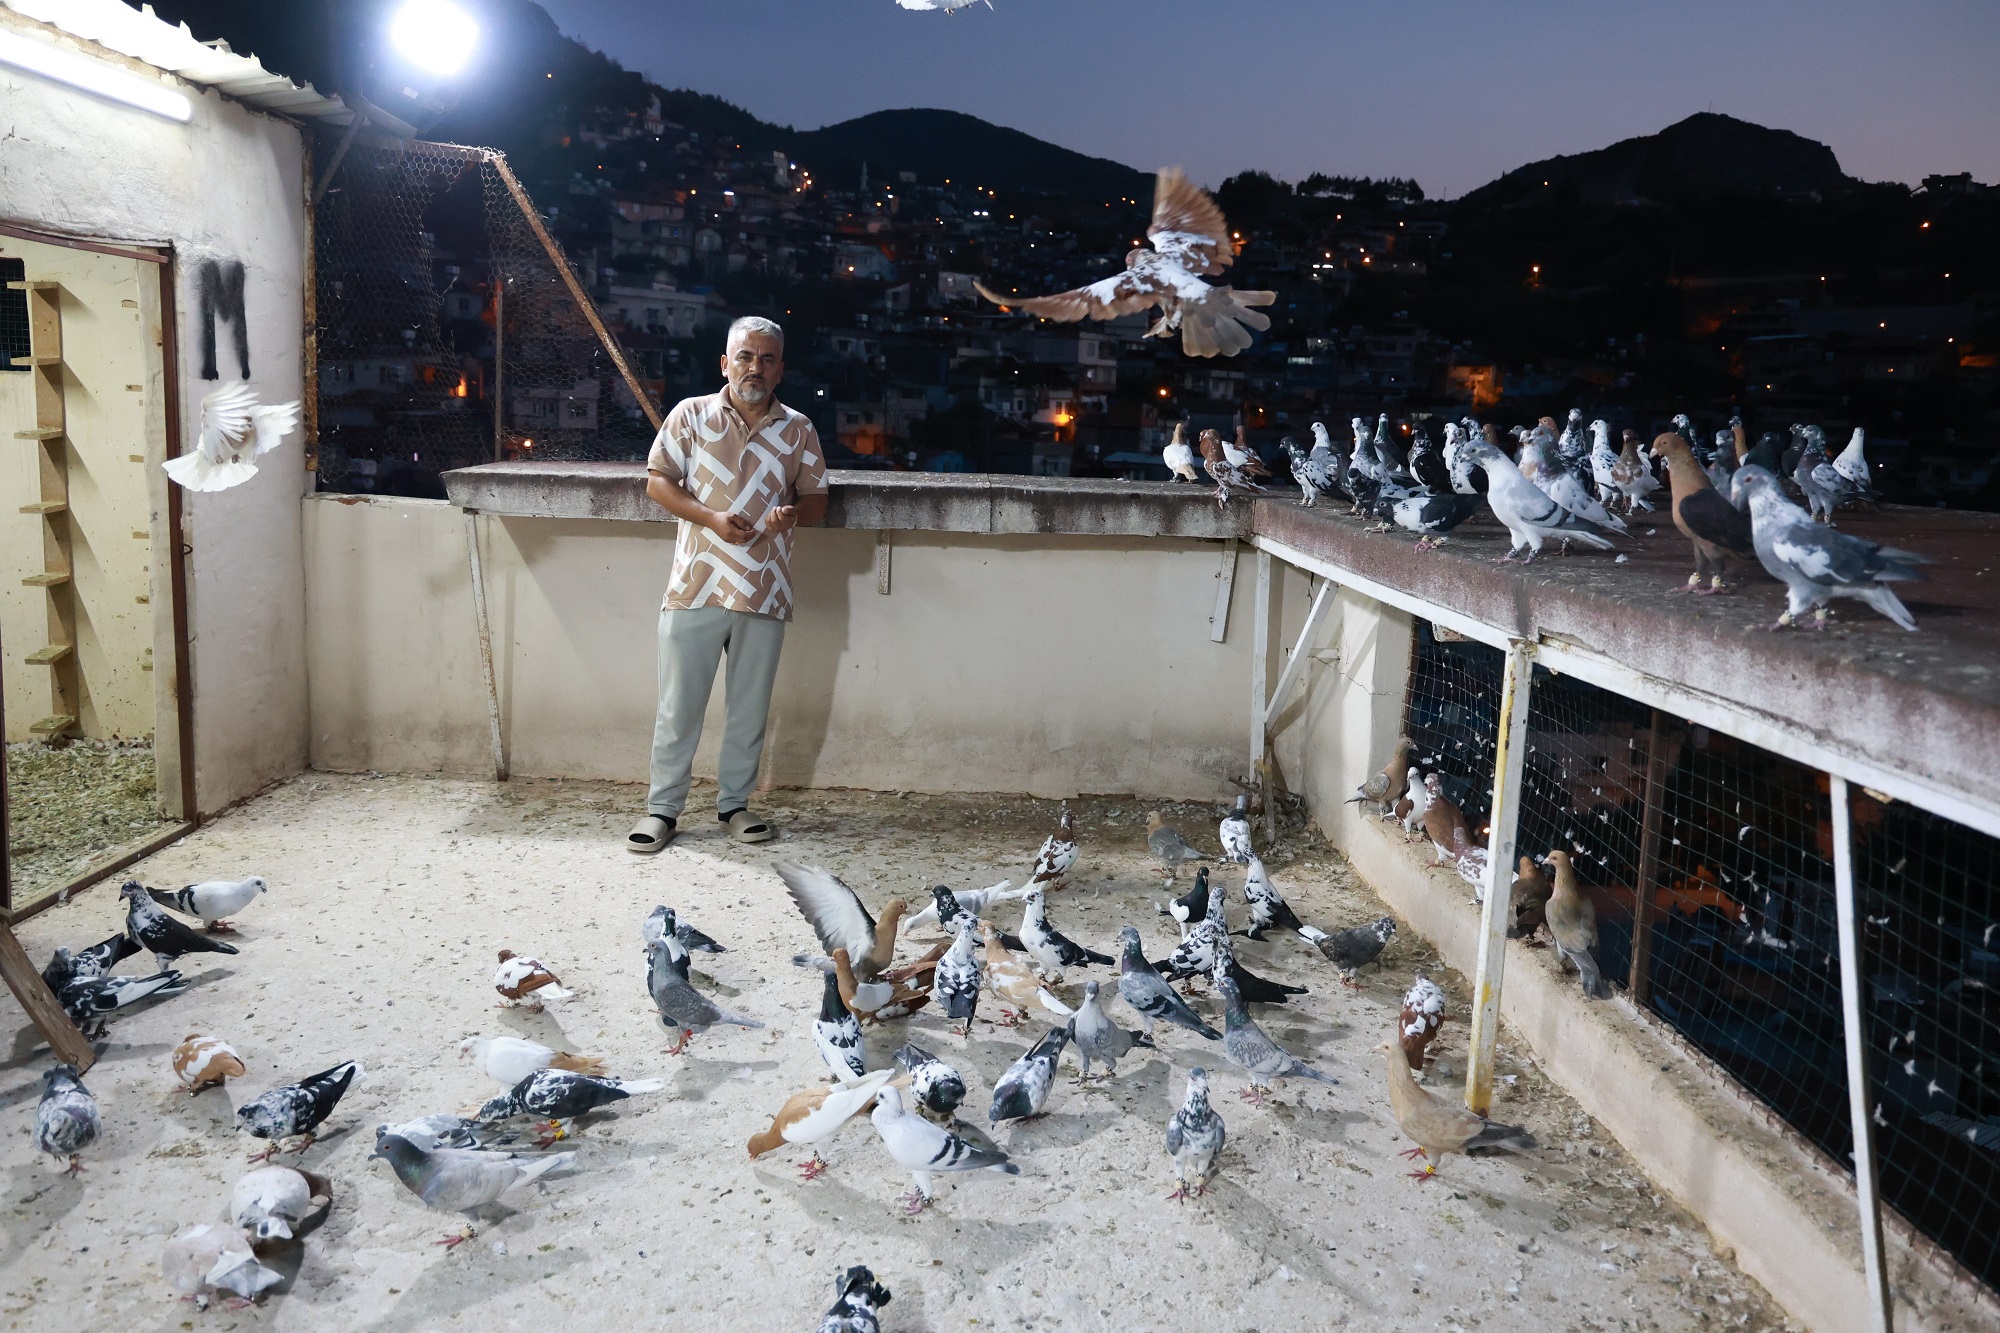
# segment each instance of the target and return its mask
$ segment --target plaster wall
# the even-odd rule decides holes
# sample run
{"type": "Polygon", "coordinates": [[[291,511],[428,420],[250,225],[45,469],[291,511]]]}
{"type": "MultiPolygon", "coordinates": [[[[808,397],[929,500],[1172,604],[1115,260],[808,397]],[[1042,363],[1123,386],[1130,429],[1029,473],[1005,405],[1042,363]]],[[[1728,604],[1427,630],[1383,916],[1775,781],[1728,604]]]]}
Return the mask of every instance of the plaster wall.
{"type": "MultiPolygon", "coordinates": [[[[201,396],[218,385],[201,379],[198,267],[205,260],[242,262],[251,383],[266,403],[302,398],[306,246],[304,143],[296,126],[159,74],[194,101],[193,119],[182,125],[8,67],[0,67],[0,221],[130,245],[170,247],[173,253],[181,441],[190,449],[198,435],[201,396]]],[[[210,812],[304,766],[306,755],[305,603],[299,501],[309,482],[300,435],[259,461],[259,476],[224,493],[186,496],[182,537],[187,545],[197,801],[210,812]]],[[[218,330],[218,368],[225,384],[239,375],[227,325],[218,330]]],[[[149,487],[155,526],[164,523],[165,487],[149,487]]],[[[0,25],[36,26],[2,10],[0,25]]]]}
{"type": "MultiPolygon", "coordinates": [[[[801,532],[794,573],[799,611],[789,631],[772,710],[763,781],[776,785],[931,791],[1015,791],[1047,796],[1107,792],[1213,798],[1230,793],[1224,774],[1246,769],[1250,553],[1243,553],[1227,642],[1209,641],[1221,544],[1194,540],[895,532],[889,595],[877,592],[875,533],[845,529],[801,532]]],[[[443,502],[314,496],[304,501],[313,766],[321,769],[478,774],[492,771],[462,512],[443,502]]],[[[672,525],[478,517],[510,770],[527,775],[644,781],[655,700],[656,629],[673,537],[672,525]]],[[[718,687],[695,770],[712,776],[723,694],[718,687]]]]}

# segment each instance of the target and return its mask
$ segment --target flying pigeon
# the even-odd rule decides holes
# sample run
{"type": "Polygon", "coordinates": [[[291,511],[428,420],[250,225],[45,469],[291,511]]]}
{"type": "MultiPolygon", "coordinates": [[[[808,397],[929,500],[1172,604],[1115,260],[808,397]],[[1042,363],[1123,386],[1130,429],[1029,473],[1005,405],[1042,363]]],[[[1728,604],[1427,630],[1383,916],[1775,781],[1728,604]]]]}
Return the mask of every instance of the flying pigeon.
{"type": "Polygon", "coordinates": [[[969,1035],[983,981],[983,966],[972,945],[974,920],[969,917],[961,917],[956,923],[956,940],[938,963],[935,974],[934,993],[948,1018],[963,1023],[961,1035],[969,1035]]]}
{"type": "Polygon", "coordinates": [[[263,877],[253,876],[240,881],[212,881],[189,885],[172,892],[149,888],[147,892],[154,902],[185,915],[200,918],[210,933],[234,930],[226,919],[239,913],[268,888],[263,877]]]}
{"type": "Polygon", "coordinates": [[[1186,843],[1177,830],[1165,824],[1157,811],[1149,811],[1147,816],[1148,845],[1155,858],[1159,860],[1166,871],[1168,884],[1172,884],[1177,877],[1179,866],[1187,861],[1205,861],[1211,859],[1186,843]]]}
{"type": "MultiPolygon", "coordinates": [[[[891,1293],[877,1281],[871,1269],[857,1264],[836,1279],[836,1300],[817,1327],[816,1333],[880,1333],[879,1309],[892,1301],[891,1293]]],[[[974,0],[898,0],[907,8],[956,8],[971,4],[974,0]]]]}
{"type": "Polygon", "coordinates": [[[171,1057],[173,1070],[190,1097],[210,1088],[222,1087],[227,1079],[241,1077],[247,1070],[239,1055],[228,1043],[217,1037],[191,1032],[174,1050],[171,1057]]]}
{"type": "Polygon", "coordinates": [[[1170,481],[1199,482],[1201,478],[1197,467],[1195,449],[1186,441],[1186,421],[1176,421],[1170,441],[1162,448],[1162,461],[1170,472],[1170,481]]]}
{"type": "Polygon", "coordinates": [[[831,1138],[845,1123],[869,1109],[879,1090],[893,1078],[895,1071],[883,1069],[830,1085],[822,1084],[791,1094],[767,1128],[749,1137],[748,1152],[753,1160],[787,1143],[815,1148],[812,1157],[800,1165],[803,1180],[814,1180],[827,1169],[817,1150],[817,1145],[831,1138]]]}
{"type": "Polygon", "coordinates": [[[252,1157],[251,1161],[268,1161],[282,1150],[286,1139],[297,1137],[304,1139],[291,1150],[302,1153],[316,1139],[315,1129],[328,1118],[355,1079],[363,1073],[361,1063],[350,1060],[291,1084],[274,1088],[237,1108],[238,1129],[269,1142],[270,1148],[252,1157]]]}
{"type": "Polygon", "coordinates": [[[210,952],[234,955],[240,951],[230,944],[209,938],[162,911],[152,900],[144,886],[136,881],[129,881],[121,887],[120,894],[127,904],[127,931],[133,940],[153,953],[158,967],[163,971],[187,954],[210,952]]]}
{"type": "Polygon", "coordinates": [[[1162,313],[1145,336],[1167,337],[1180,330],[1184,352],[1192,356],[1235,355],[1252,345],[1248,329],[1267,330],[1271,319],[1254,307],[1273,304],[1275,291],[1233,291],[1229,286],[1213,286],[1201,279],[1221,273],[1234,262],[1234,244],[1225,218],[1204,190],[1190,182],[1179,168],[1168,168],[1158,173],[1152,219],[1147,232],[1153,248],[1135,246],[1126,253],[1124,272],[1072,291],[1036,298],[1004,297],[979,284],[974,288],[989,301],[1057,322],[1113,319],[1158,306],[1162,313]]]}
{"type": "Polygon", "coordinates": [[[1415,749],[1414,742],[1406,735],[1399,735],[1395,741],[1391,756],[1380,772],[1372,776],[1342,803],[1372,803],[1385,812],[1403,781],[1408,757],[1415,749]]]}
{"type": "Polygon", "coordinates": [[[283,1275],[259,1262],[241,1229],[209,1222],[185,1229],[170,1239],[162,1255],[162,1272],[175,1291],[191,1300],[197,1310],[207,1310],[213,1291],[228,1291],[241,1300],[254,1303],[263,1291],[283,1281],[283,1275]]]}
{"type": "Polygon", "coordinates": [[[1150,1039],[1156,1021],[1165,1021],[1194,1032],[1210,1040],[1219,1040],[1221,1034],[1200,1019],[1144,957],[1138,930],[1127,924],[1119,933],[1121,952],[1119,991],[1122,998],[1140,1015],[1145,1033],[1150,1039]]]}
{"type": "Polygon", "coordinates": [[[989,1124],[996,1125],[1003,1121],[1029,1119],[1041,1115],[1053,1082],[1058,1061],[1071,1036],[1070,1028],[1066,1025],[1051,1028],[1030,1050],[1013,1062],[996,1083],[989,1113],[989,1124]]]}
{"type": "Polygon", "coordinates": [[[1576,966],[1584,994],[1593,999],[1609,998],[1610,992],[1602,977],[1594,952],[1599,942],[1594,906],[1581,889],[1569,853],[1554,849],[1543,859],[1554,871],[1552,893],[1544,909],[1547,929],[1561,957],[1576,966]]]}
{"type": "Polygon", "coordinates": [[[300,424],[300,401],[259,406],[256,392],[245,382],[213,389],[202,398],[198,441],[195,450],[163,462],[167,476],[190,491],[217,492],[243,483],[258,472],[252,460],[274,449],[300,424]]]}
{"type": "Polygon", "coordinates": [[[1038,982],[1029,964],[1008,952],[1000,940],[998,931],[987,921],[980,924],[985,946],[983,969],[986,988],[1013,1009],[1003,1009],[1002,1025],[1016,1025],[1033,1005],[1060,1017],[1068,1017],[1073,1011],[1038,982]]]}
{"type": "Polygon", "coordinates": [[[494,976],[493,985],[502,998],[500,1007],[508,1007],[524,1001],[529,1012],[541,1012],[545,1000],[566,999],[575,993],[562,987],[559,980],[547,966],[534,958],[516,954],[511,949],[500,949],[498,953],[499,966],[494,976]]]}
{"type": "Polygon", "coordinates": [[[825,979],[821,1012],[812,1025],[813,1041],[823,1061],[840,1078],[859,1078],[866,1074],[865,1052],[859,1021],[842,1000],[837,974],[827,973],[825,979]]]}
{"type": "Polygon", "coordinates": [[[1688,578],[1687,592],[1709,594],[1722,591],[1727,559],[1749,560],[1755,557],[1752,525],[1748,515],[1719,494],[1678,432],[1664,432],[1653,441],[1652,451],[1666,460],[1672,496],[1671,511],[1675,525],[1692,544],[1697,568],[1688,578]],[[1706,574],[1709,587],[1700,586],[1706,574]]]}
{"type": "Polygon", "coordinates": [[[1232,979],[1225,977],[1216,986],[1225,1004],[1225,1029],[1222,1039],[1224,1055],[1248,1075],[1249,1085],[1241,1094],[1254,1104],[1261,1104],[1271,1081],[1298,1076],[1337,1086],[1339,1080],[1307,1065],[1276,1044],[1249,1015],[1238,987],[1232,979]]]}
{"type": "Polygon", "coordinates": [[[1426,1158],[1425,1170],[1410,1174],[1421,1181],[1435,1176],[1439,1162],[1450,1152],[1467,1152],[1476,1148],[1498,1148],[1517,1152],[1537,1147],[1534,1138],[1523,1129],[1491,1122],[1464,1107],[1417,1084],[1408,1060],[1397,1040],[1391,1039],[1374,1048],[1385,1055],[1391,1108],[1400,1129],[1418,1145],[1400,1155],[1426,1158]]]}
{"type": "Polygon", "coordinates": [[[1226,507],[1232,488],[1237,491],[1258,494],[1266,493],[1266,489],[1249,471],[1229,462],[1219,435],[1214,429],[1204,429],[1198,434],[1197,441],[1206,474],[1216,485],[1216,497],[1219,509],[1226,507]]]}
{"type": "Polygon", "coordinates": [[[894,1053],[895,1064],[911,1079],[910,1090],[918,1110],[941,1122],[949,1122],[968,1091],[964,1079],[954,1067],[913,1043],[907,1043],[894,1053]]]}
{"type": "Polygon", "coordinates": [[[914,1189],[903,1198],[911,1214],[920,1212],[930,1203],[932,1178],[934,1174],[986,1170],[1019,1176],[1020,1168],[1002,1151],[977,1147],[962,1137],[904,1109],[898,1089],[886,1086],[879,1091],[871,1119],[890,1157],[912,1174],[914,1189]]]}
{"type": "Polygon", "coordinates": [[[657,905],[642,924],[642,945],[650,943],[668,933],[673,933],[688,952],[722,953],[729,951],[714,939],[679,917],[675,910],[665,905],[657,905]]]}
{"type": "Polygon", "coordinates": [[[722,1010],[693,986],[689,976],[689,955],[674,936],[669,935],[647,948],[648,988],[664,1027],[675,1034],[675,1043],[668,1048],[668,1054],[681,1054],[693,1037],[720,1023],[760,1030],[765,1024],[722,1010]]]}
{"type": "Polygon", "coordinates": [[[97,1142],[102,1128],[100,1113],[93,1097],[81,1081],[78,1069],[72,1064],[60,1064],[43,1071],[44,1091],[38,1103],[33,1134],[34,1147],[59,1160],[68,1159],[63,1175],[74,1176],[82,1171],[81,1154],[97,1142]]]}
{"type": "Polygon", "coordinates": [[[1389,941],[1397,933],[1393,917],[1385,916],[1372,923],[1329,933],[1308,926],[1304,932],[1326,958],[1339,969],[1343,984],[1359,989],[1359,983],[1354,980],[1354,973],[1361,967],[1377,961],[1389,941]]]}
{"type": "Polygon", "coordinates": [[[1109,966],[1115,964],[1115,959],[1075,943],[1049,923],[1043,895],[1038,888],[1025,898],[1020,937],[1021,948],[1034,959],[1046,978],[1059,981],[1064,968],[1096,965],[1109,966]]]}
{"type": "Polygon", "coordinates": [[[126,933],[122,932],[76,953],[64,947],[58,947],[40,974],[52,993],[59,995],[69,981],[106,976],[120,961],[141,951],[141,946],[126,933]]]}
{"type": "Polygon", "coordinates": [[[305,1173],[288,1166],[266,1165],[244,1174],[232,1189],[229,1208],[232,1224],[261,1243],[277,1240],[291,1240],[305,1221],[331,1204],[331,1185],[325,1178],[305,1173]]]}
{"type": "Polygon", "coordinates": [[[612,1103],[660,1091],[666,1085],[659,1079],[628,1081],[545,1068],[529,1074],[507,1092],[486,1101],[473,1118],[477,1124],[489,1127],[517,1117],[535,1117],[548,1123],[543,1146],[567,1136],[566,1123],[612,1103]]]}
{"type": "Polygon", "coordinates": [[[1600,549],[1613,549],[1613,542],[1592,524],[1580,519],[1528,479],[1506,455],[1490,443],[1481,441],[1469,446],[1468,453],[1475,464],[1484,470],[1488,481],[1487,500],[1494,514],[1509,531],[1512,545],[1501,561],[1510,563],[1524,547],[1529,552],[1525,559],[1531,563],[1548,537],[1575,541],[1600,549]]]}
{"type": "MultiPolygon", "coordinates": [[[[574,1163],[577,1154],[572,1151],[535,1155],[517,1155],[443,1148],[428,1151],[380,1125],[376,1134],[376,1145],[368,1160],[387,1160],[401,1183],[428,1207],[438,1211],[470,1213],[493,1202],[516,1187],[574,1163]]],[[[471,1226],[438,1242],[449,1250],[474,1237],[475,1230],[471,1226]]]]}
{"type": "Polygon", "coordinates": [[[1426,1050],[1437,1034],[1444,1019],[1445,996],[1442,990],[1429,978],[1418,975],[1405,995],[1399,1017],[1397,1040],[1412,1070],[1422,1071],[1426,1050]]]}
{"type": "Polygon", "coordinates": [[[1066,800],[1059,804],[1057,829],[1047,837],[1038,852],[1028,887],[1032,889],[1050,890],[1061,886],[1065,877],[1077,862],[1080,854],[1075,834],[1075,819],[1066,800]]]}
{"type": "Polygon", "coordinates": [[[1170,1119],[1166,1135],[1166,1147],[1173,1160],[1179,1187],[1167,1199],[1178,1201],[1204,1195],[1226,1142],[1224,1119],[1209,1105],[1208,1076],[1204,1068],[1196,1066],[1188,1070],[1186,1095],[1182,1104],[1170,1119]]]}
{"type": "MultiPolygon", "coordinates": [[[[932,888],[933,903],[920,912],[904,918],[902,928],[906,933],[916,927],[934,923],[947,934],[955,933],[957,917],[962,913],[973,919],[984,916],[1001,902],[1023,899],[1032,891],[1034,885],[1014,890],[1009,879],[984,889],[955,891],[945,885],[937,885],[932,888]]],[[[1008,944],[1010,948],[1019,946],[1016,942],[1008,944]]]]}
{"type": "Polygon", "coordinates": [[[1154,1048],[1154,1041],[1144,1033],[1121,1028],[1110,1020],[1099,1003],[1100,985],[1095,980],[1085,983],[1083,999],[1070,1021],[1070,1030],[1075,1043],[1082,1081],[1090,1080],[1093,1061],[1105,1065],[1105,1078],[1115,1074],[1117,1060],[1127,1055],[1136,1046],[1154,1048]]]}
{"type": "Polygon", "coordinates": [[[1246,865],[1252,853],[1250,821],[1248,815],[1248,794],[1238,793],[1231,811],[1219,824],[1219,838],[1224,859],[1246,865]]]}
{"type": "Polygon", "coordinates": [[[885,902],[880,921],[870,914],[852,889],[822,868],[774,861],[773,868],[785,884],[792,899],[818,937],[823,953],[830,956],[835,948],[845,948],[857,978],[870,983],[893,961],[896,933],[907,904],[898,897],[885,902]]]}
{"type": "Polygon", "coordinates": [[[548,1068],[595,1075],[606,1073],[604,1063],[600,1058],[577,1056],[519,1037],[501,1036],[497,1037],[468,1037],[459,1044],[458,1051],[462,1059],[471,1059],[481,1071],[503,1087],[512,1087],[537,1070],[548,1068]]]}
{"type": "Polygon", "coordinates": [[[1929,557],[1880,545],[1815,524],[1807,513],[1784,497],[1774,476],[1761,468],[1746,466],[1737,472],[1734,483],[1739,498],[1747,498],[1756,553],[1765,570],[1788,587],[1788,608],[1772,628],[1793,624],[1807,608],[1816,608],[1816,622],[1822,629],[1828,604],[1837,597],[1856,598],[1909,632],[1918,629],[1913,616],[1886,583],[1923,580],[1918,564],[1930,563],[1929,557]]]}
{"type": "Polygon", "coordinates": [[[118,1011],[147,999],[177,995],[187,988],[180,972],[167,970],[142,978],[118,975],[106,975],[76,978],[65,985],[56,997],[65,1012],[87,1037],[94,1038],[102,1034],[110,1016],[118,1011]]]}

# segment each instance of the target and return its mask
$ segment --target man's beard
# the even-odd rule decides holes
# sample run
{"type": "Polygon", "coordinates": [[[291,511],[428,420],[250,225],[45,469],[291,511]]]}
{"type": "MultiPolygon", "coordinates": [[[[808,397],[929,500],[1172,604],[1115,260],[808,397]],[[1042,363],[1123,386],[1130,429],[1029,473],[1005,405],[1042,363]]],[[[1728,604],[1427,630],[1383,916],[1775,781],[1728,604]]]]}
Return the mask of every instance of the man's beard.
{"type": "Polygon", "coordinates": [[[762,384],[737,384],[732,387],[735,396],[745,403],[753,406],[764,402],[769,396],[770,390],[762,384]]]}

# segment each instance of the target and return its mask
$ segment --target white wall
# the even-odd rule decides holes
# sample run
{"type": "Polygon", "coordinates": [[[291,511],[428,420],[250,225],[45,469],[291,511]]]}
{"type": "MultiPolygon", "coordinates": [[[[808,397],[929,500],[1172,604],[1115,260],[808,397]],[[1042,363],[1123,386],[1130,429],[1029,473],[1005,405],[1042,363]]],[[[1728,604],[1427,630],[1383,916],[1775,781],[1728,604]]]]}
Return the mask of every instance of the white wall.
{"type": "MultiPolygon", "coordinates": [[[[196,104],[192,122],[181,125],[0,66],[0,220],[69,234],[174,248],[182,439],[193,447],[203,392],[216,386],[200,380],[197,266],[205,258],[243,262],[253,384],[266,402],[302,397],[306,238],[302,136],[296,127],[189,85],[178,85],[196,104]]],[[[304,589],[298,498],[308,487],[300,438],[263,459],[253,481],[217,496],[187,496],[185,536],[188,543],[197,797],[203,811],[213,810],[303,766],[306,758],[304,589]]],[[[236,375],[227,328],[219,330],[219,364],[226,381],[236,375]]],[[[23,22],[0,10],[0,25],[23,22]]]]}
{"type": "MultiPolygon", "coordinates": [[[[1112,792],[1215,798],[1231,792],[1224,775],[1246,769],[1250,556],[1244,552],[1228,642],[1209,642],[1219,542],[895,533],[890,595],[876,592],[874,533],[804,530],[794,567],[799,607],[782,659],[764,773],[773,784],[943,791],[1112,792]]],[[[312,496],[305,501],[313,766],[338,770],[491,772],[462,514],[444,502],[312,496]]],[[[480,518],[510,766],[518,774],[644,780],[655,699],[655,632],[672,545],[672,525],[480,518]]],[[[712,774],[722,695],[718,687],[696,772],[712,774]]]]}

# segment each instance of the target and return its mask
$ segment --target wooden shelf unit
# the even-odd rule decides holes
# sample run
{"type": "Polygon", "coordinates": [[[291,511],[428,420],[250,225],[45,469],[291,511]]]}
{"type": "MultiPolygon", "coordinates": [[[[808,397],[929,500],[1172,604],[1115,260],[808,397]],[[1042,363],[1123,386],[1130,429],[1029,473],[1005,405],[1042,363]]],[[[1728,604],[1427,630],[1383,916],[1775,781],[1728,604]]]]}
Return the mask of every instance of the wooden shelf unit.
{"type": "Polygon", "coordinates": [[[39,500],[21,508],[41,518],[43,570],[22,580],[25,585],[42,588],[46,607],[46,645],[24,657],[25,664],[47,670],[50,714],[31,726],[32,733],[52,741],[75,730],[80,712],[80,684],[74,647],[76,639],[75,593],[71,579],[73,536],[68,505],[69,448],[66,432],[60,283],[32,280],[7,284],[27,295],[31,355],[15,360],[32,371],[35,427],[15,434],[38,452],[39,500]]]}

